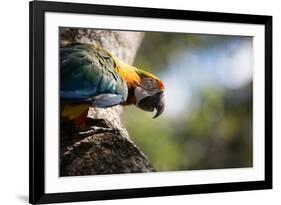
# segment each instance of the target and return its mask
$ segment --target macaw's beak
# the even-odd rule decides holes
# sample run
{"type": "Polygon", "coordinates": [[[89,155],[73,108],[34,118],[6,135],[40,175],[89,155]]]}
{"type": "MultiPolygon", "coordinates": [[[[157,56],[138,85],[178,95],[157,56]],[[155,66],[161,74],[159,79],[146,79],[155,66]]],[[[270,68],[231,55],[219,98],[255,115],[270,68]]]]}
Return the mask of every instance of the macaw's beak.
{"type": "Polygon", "coordinates": [[[156,113],[153,118],[155,118],[159,116],[163,113],[165,106],[164,94],[163,91],[161,91],[152,96],[147,96],[141,99],[137,104],[138,107],[143,110],[147,111],[152,112],[156,109],[156,113]]]}

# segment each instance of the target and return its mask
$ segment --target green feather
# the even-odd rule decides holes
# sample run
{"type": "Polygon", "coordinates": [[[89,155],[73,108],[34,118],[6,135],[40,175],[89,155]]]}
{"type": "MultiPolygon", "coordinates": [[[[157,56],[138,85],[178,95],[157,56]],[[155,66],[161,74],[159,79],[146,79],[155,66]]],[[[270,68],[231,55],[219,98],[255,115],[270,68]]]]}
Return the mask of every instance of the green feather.
{"type": "Polygon", "coordinates": [[[105,106],[111,106],[112,102],[116,103],[117,99],[111,96],[118,96],[118,99],[121,99],[119,103],[123,102],[127,99],[128,91],[126,83],[118,74],[115,67],[115,61],[110,53],[103,49],[89,44],[73,43],[61,46],[60,51],[60,96],[62,101],[84,102],[87,101],[94,103],[94,98],[102,94],[104,100],[105,106]],[[111,94],[107,102],[104,94],[111,94]]]}

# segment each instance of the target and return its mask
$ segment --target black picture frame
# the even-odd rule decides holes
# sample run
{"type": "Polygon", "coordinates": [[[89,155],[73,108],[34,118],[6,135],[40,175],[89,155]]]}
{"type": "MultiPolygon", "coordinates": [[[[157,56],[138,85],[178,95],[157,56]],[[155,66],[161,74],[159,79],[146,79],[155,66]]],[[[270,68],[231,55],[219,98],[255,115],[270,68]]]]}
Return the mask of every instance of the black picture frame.
{"type": "Polygon", "coordinates": [[[190,194],[223,192],[249,190],[272,189],[272,16],[223,13],[161,9],[115,6],[54,2],[33,1],[29,3],[30,19],[30,32],[29,30],[30,54],[30,91],[30,114],[30,126],[29,130],[30,134],[29,153],[30,151],[29,178],[29,202],[35,204],[99,200],[161,196],[190,194]],[[125,189],[117,190],[75,192],[67,193],[45,193],[45,189],[44,140],[44,110],[45,104],[44,87],[44,26],[45,12],[75,13],[105,15],[120,16],[143,17],[171,19],[194,20],[203,21],[254,24],[264,25],[265,29],[265,130],[265,180],[261,181],[254,181],[227,183],[190,185],[161,187],[125,189]]]}

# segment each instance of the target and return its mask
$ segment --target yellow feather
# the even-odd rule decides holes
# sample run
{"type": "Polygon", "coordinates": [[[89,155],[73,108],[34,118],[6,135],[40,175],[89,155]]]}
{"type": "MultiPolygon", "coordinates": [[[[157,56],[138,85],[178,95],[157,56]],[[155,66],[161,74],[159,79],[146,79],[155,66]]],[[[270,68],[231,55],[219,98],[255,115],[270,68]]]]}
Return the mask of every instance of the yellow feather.
{"type": "Polygon", "coordinates": [[[84,112],[89,108],[89,105],[87,104],[64,104],[62,107],[62,113],[61,111],[62,117],[65,117],[69,119],[70,120],[72,120],[76,118],[84,112]]]}
{"type": "Polygon", "coordinates": [[[140,77],[136,71],[137,71],[137,68],[128,64],[124,63],[117,58],[115,56],[114,59],[116,63],[116,70],[119,75],[126,81],[128,87],[129,89],[132,85],[133,87],[139,85],[141,80],[140,77]]]}

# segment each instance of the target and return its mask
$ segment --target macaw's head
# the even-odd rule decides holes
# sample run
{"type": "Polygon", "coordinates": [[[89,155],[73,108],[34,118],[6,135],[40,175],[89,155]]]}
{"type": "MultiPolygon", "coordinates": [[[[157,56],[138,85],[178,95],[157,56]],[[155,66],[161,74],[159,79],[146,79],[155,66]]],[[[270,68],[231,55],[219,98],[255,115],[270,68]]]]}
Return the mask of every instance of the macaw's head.
{"type": "Polygon", "coordinates": [[[114,57],[118,74],[124,79],[127,84],[128,89],[129,93],[126,101],[123,105],[129,105],[133,104],[145,111],[153,112],[156,109],[156,113],[153,118],[157,117],[163,113],[165,107],[164,96],[164,85],[162,81],[157,77],[155,75],[122,62],[118,58],[114,57]]]}
{"type": "Polygon", "coordinates": [[[154,112],[152,111],[156,110],[156,113],[153,118],[155,118],[162,114],[164,110],[165,106],[164,93],[164,85],[162,81],[157,77],[150,73],[139,69],[136,70],[136,71],[140,78],[140,80],[139,84],[135,87],[134,92],[134,94],[136,102],[136,106],[145,111],[154,112]]]}

